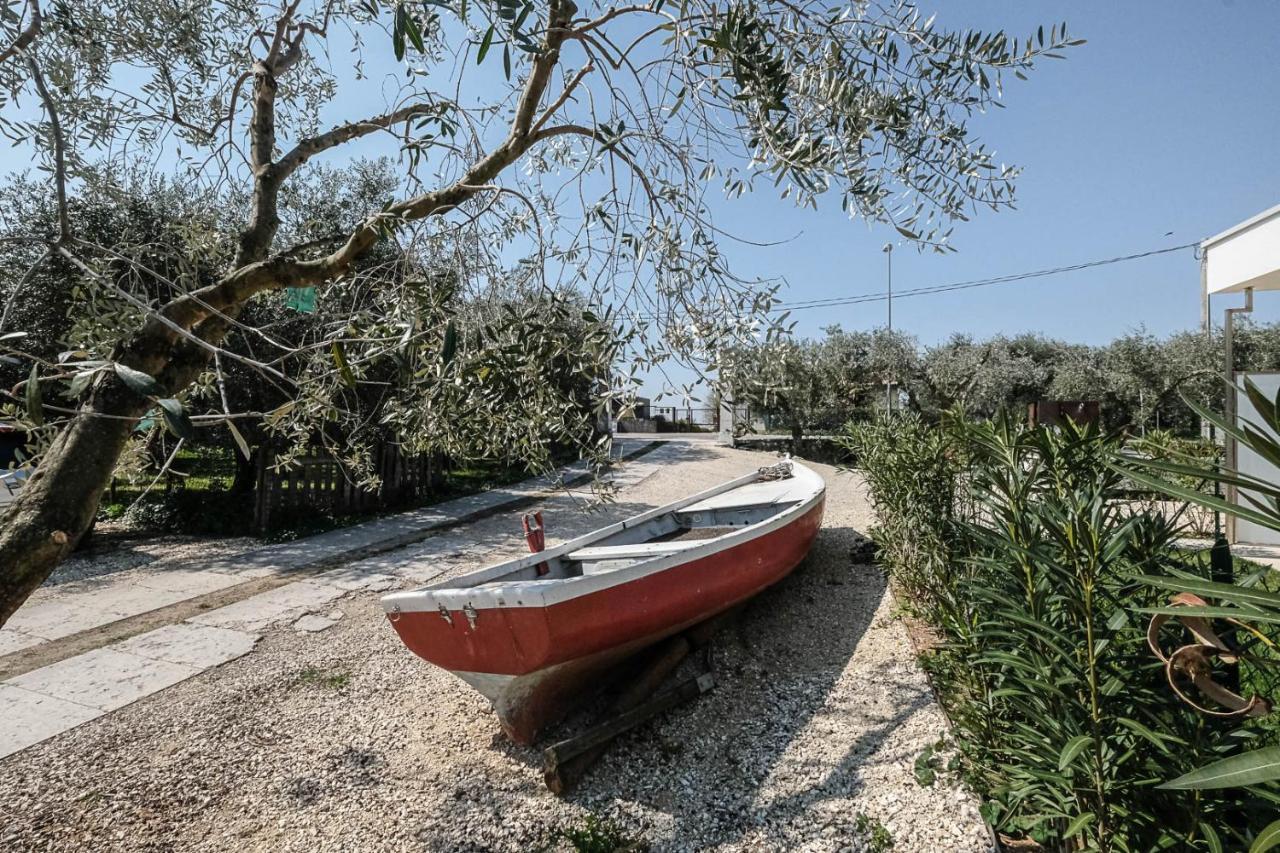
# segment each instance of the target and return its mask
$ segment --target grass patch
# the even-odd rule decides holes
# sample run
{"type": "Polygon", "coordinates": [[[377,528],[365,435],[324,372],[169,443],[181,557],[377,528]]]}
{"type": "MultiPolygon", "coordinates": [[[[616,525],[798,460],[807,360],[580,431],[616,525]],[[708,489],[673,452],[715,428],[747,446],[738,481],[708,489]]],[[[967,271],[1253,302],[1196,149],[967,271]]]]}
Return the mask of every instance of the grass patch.
{"type": "Polygon", "coordinates": [[[299,673],[296,684],[314,686],[332,690],[341,690],[350,683],[350,674],[340,670],[324,670],[316,668],[306,668],[299,673]]]}
{"type": "Polygon", "coordinates": [[[570,827],[557,830],[543,850],[563,849],[564,845],[577,853],[642,853],[649,850],[649,845],[642,840],[628,836],[615,824],[594,814],[588,814],[579,826],[570,827]]]}

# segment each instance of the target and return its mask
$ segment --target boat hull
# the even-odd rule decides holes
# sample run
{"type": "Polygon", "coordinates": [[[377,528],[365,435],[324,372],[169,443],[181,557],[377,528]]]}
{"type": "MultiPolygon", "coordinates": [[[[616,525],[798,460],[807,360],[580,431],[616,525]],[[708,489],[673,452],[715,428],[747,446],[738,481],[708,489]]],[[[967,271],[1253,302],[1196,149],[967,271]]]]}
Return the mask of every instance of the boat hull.
{"type": "Polygon", "coordinates": [[[820,527],[824,508],[821,497],[809,509],[784,525],[724,548],[640,577],[545,606],[496,606],[465,612],[414,611],[392,614],[388,618],[406,646],[426,660],[458,675],[490,699],[505,732],[517,743],[533,743],[542,729],[561,718],[585,692],[622,659],[739,604],[787,576],[805,558],[820,527]]]}

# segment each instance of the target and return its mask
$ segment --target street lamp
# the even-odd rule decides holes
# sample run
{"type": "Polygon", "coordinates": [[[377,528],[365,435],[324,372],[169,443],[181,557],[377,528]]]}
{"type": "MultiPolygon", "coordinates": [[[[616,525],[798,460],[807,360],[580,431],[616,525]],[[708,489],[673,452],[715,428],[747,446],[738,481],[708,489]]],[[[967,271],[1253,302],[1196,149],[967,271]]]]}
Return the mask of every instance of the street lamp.
{"type": "MultiPolygon", "coordinates": [[[[887,329],[891,336],[893,328],[892,323],[892,259],[893,243],[886,243],[882,250],[886,254],[887,262],[887,329]]],[[[892,383],[891,379],[886,376],[886,417],[891,416],[892,410],[892,399],[891,395],[892,383]]]]}
{"type": "Polygon", "coordinates": [[[893,243],[886,243],[882,250],[887,256],[887,281],[888,331],[891,333],[893,329],[892,322],[892,259],[893,243]]]}

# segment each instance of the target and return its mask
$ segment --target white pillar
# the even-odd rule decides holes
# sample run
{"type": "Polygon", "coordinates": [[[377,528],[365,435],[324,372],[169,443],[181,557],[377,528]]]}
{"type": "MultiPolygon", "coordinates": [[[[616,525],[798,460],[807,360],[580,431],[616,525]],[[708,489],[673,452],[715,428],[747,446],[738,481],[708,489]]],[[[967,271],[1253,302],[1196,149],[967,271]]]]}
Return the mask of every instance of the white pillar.
{"type": "Polygon", "coordinates": [[[728,446],[733,446],[734,440],[735,406],[721,395],[719,402],[719,443],[728,446]]]}

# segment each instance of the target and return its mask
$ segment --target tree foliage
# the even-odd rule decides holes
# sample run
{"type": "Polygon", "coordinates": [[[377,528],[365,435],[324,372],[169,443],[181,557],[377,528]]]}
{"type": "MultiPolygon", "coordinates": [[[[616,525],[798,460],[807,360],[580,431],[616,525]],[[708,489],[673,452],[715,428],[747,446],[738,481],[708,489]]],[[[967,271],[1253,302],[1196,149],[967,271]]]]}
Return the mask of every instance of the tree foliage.
{"type": "MultiPolygon", "coordinates": [[[[1002,409],[1019,409],[1036,400],[1098,400],[1105,423],[1111,427],[1129,426],[1136,430],[1170,430],[1185,436],[1199,434],[1200,418],[1184,400],[1207,406],[1221,399],[1221,339],[1196,331],[1177,332],[1163,339],[1143,331],[1132,332],[1100,346],[1073,344],[1031,333],[980,340],[962,332],[935,346],[921,348],[913,337],[899,332],[849,332],[831,326],[822,338],[789,340],[743,348],[732,361],[738,396],[770,420],[804,432],[828,432],[851,420],[860,420],[883,407],[885,378],[899,382],[906,405],[932,419],[954,407],[972,416],[991,417],[1002,409]]],[[[1237,329],[1234,353],[1237,370],[1280,370],[1280,325],[1244,323],[1237,329]]]]}

